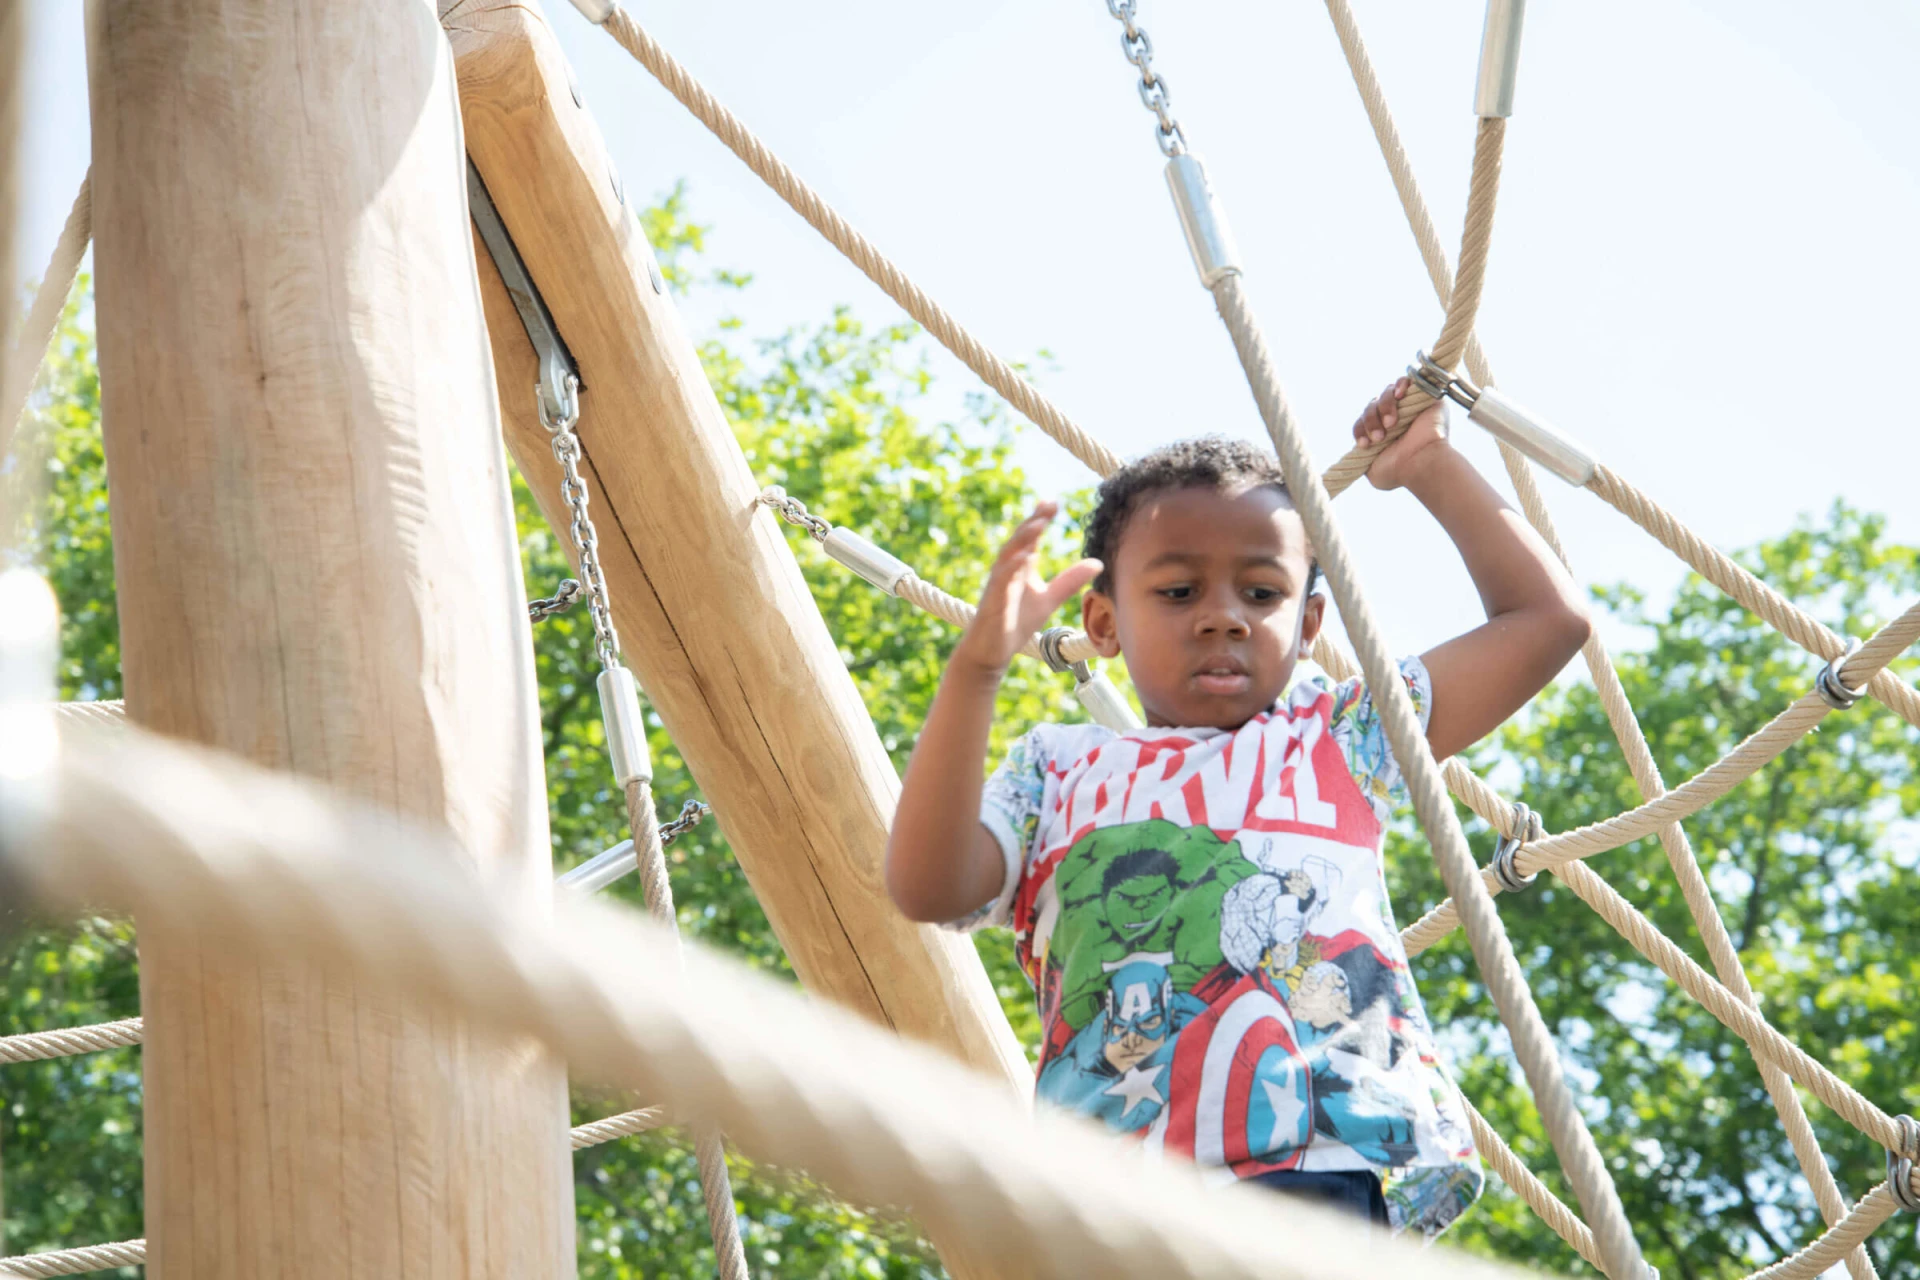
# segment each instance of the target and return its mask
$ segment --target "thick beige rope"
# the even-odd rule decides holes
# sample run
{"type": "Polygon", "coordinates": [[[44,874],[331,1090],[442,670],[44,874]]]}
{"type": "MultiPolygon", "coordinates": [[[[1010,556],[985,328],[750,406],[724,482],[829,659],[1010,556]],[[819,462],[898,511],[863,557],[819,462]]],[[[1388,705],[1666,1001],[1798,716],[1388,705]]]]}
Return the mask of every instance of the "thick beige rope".
{"type": "Polygon", "coordinates": [[[69,298],[91,236],[91,171],[79,188],[49,262],[41,278],[26,320],[8,353],[4,373],[0,375],[0,454],[6,453],[23,414],[37,372],[46,355],[61,314],[69,298]]]}
{"type": "Polygon", "coordinates": [[[1583,1221],[1531,1171],[1500,1135],[1471,1104],[1461,1097],[1480,1155],[1510,1189],[1520,1196],[1533,1212],[1595,1268],[1603,1269],[1592,1234],[1583,1221]]]}
{"type": "Polygon", "coordinates": [[[47,1060],[139,1045],[142,1038],[142,1019],[133,1018],[101,1024],[21,1034],[0,1038],[0,1064],[13,1064],[47,1060]]]}
{"type": "MultiPolygon", "coordinates": [[[[45,1278],[79,1274],[119,1267],[144,1265],[146,1261],[146,1240],[128,1241],[13,1257],[0,1261],[0,1277],[45,1278]]],[[[656,1107],[632,1111],[575,1127],[570,1132],[570,1145],[574,1151],[657,1129],[666,1123],[664,1110],[656,1107]]]]}
{"type": "MultiPolygon", "coordinates": [[[[1845,639],[1822,625],[1693,532],[1645,494],[1601,464],[1588,488],[1642,527],[1714,585],[1787,637],[1824,660],[1831,661],[1845,653],[1845,639]]],[[[1882,672],[1866,684],[1866,691],[1915,726],[1920,726],[1920,692],[1892,674],[1882,672]]]]}
{"type": "Polygon", "coordinates": [[[1735,997],[1608,884],[1582,863],[1574,862],[1555,873],[1639,951],[1726,1026],[1746,1042],[1757,1058],[1778,1066],[1822,1102],[1882,1147],[1896,1147],[1901,1137],[1893,1118],[1770,1025],[1758,1010],[1735,997]]]}
{"type": "MultiPolygon", "coordinates": [[[[1327,0],[1328,11],[1407,221],[1442,307],[1449,306],[1453,295],[1453,270],[1411,166],[1347,0],[1327,0]]],[[[1721,981],[1749,1004],[1758,1003],[1696,857],[1679,823],[1663,826],[1657,834],[1721,981]]],[[[1644,799],[1654,799],[1665,793],[1666,786],[1603,640],[1596,631],[1583,650],[1599,698],[1644,799]]],[[[1823,1156],[1804,1107],[1783,1073],[1763,1062],[1759,1070],[1825,1221],[1833,1225],[1849,1208],[1823,1156]]],[[[1527,459],[1502,441],[1499,450],[1529,520],[1564,563],[1567,558],[1527,459]]],[[[1476,338],[1468,337],[1464,360],[1477,384],[1489,387],[1497,382],[1476,338]]],[[[1846,1260],[1852,1280],[1873,1280],[1876,1270],[1864,1249],[1855,1249],[1846,1260]]],[[[1458,795],[1463,792],[1451,769],[1448,781],[1458,795]]],[[[1485,810],[1469,799],[1469,807],[1491,822],[1485,810]]],[[[1511,834],[1505,821],[1493,825],[1511,834]]]]}
{"type": "MultiPolygon", "coordinates": [[[[751,1280],[736,1216],[736,1207],[720,1131],[710,1125],[695,1125],[693,1132],[699,1175],[718,1267],[722,1280],[751,1280]]],[[[626,784],[624,796],[647,908],[652,917],[678,940],[679,932],[664,847],[652,801],[650,780],[638,777],[626,784]]]]}
{"type": "Polygon", "coordinates": [[[22,1277],[37,1280],[129,1266],[143,1266],[146,1260],[146,1240],[129,1241],[34,1254],[13,1256],[0,1261],[0,1278],[22,1277]]]}
{"type": "MultiPolygon", "coordinates": [[[[962,326],[832,208],[624,10],[616,5],[603,26],[628,52],[774,192],[987,385],[1096,474],[1105,477],[1120,467],[1121,459],[1068,416],[962,326]]],[[[1328,486],[1336,494],[1350,485],[1385,445],[1353,449],[1329,474],[1328,486]]]]}
{"type": "Polygon", "coordinates": [[[612,1141],[624,1137],[652,1131],[667,1124],[664,1108],[650,1107],[620,1114],[574,1127],[569,1133],[572,1150],[578,1150],[612,1141]]]}
{"type": "Polygon", "coordinates": [[[1119,459],[1038,392],[1026,379],[973,336],[807,185],[623,10],[616,7],[603,27],[759,177],[924,328],[1006,400],[1095,472],[1104,476],[1119,467],[1119,459]]]}
{"type": "Polygon", "coordinates": [[[1594,1232],[1604,1271],[1620,1280],[1636,1280],[1642,1273],[1640,1253],[1611,1179],[1571,1097],[1554,1044],[1538,1012],[1489,894],[1480,889],[1472,857],[1404,685],[1360,591],[1357,575],[1331,511],[1331,498],[1315,470],[1285,398],[1270,354],[1237,274],[1228,274],[1213,286],[1213,293],[1273,441],[1295,501],[1353,641],[1414,806],[1449,890],[1463,903],[1470,945],[1535,1097],[1545,1127],[1594,1232]]]}
{"type": "Polygon", "coordinates": [[[1195,1169],[1148,1165],[1135,1149],[1072,1117],[1032,1114],[1023,1102],[947,1058],[733,964],[690,950],[677,974],[676,943],[664,929],[597,903],[563,900],[550,921],[493,898],[478,875],[447,875],[452,857],[395,818],[334,800],[301,781],[132,730],[87,741],[70,734],[55,767],[53,803],[43,839],[9,848],[11,866],[48,906],[81,904],[134,913],[165,928],[197,929],[212,945],[301,952],[352,968],[358,982],[391,983],[496,1035],[533,1037],[566,1061],[576,1078],[662,1100],[678,1121],[722,1127],[759,1161],[807,1170],[854,1204],[899,1204],[935,1233],[966,1234],[986,1265],[1040,1277],[1072,1277],[1371,1280],[1383,1271],[1461,1279],[1514,1274],[1505,1268],[1384,1238],[1357,1249],[1352,1221],[1251,1190],[1210,1188],[1195,1169]]]}
{"type": "MultiPolygon", "coordinates": [[[[1516,869],[1524,875],[1546,870],[1557,871],[1592,854],[1616,848],[1650,834],[1713,803],[1778,756],[1833,711],[1818,692],[1809,692],[1715,763],[1684,784],[1621,814],[1568,832],[1548,836],[1526,846],[1515,860],[1516,869]]],[[[1840,669],[1842,680],[1855,689],[1868,673],[1877,672],[1920,636],[1920,602],[1875,633],[1840,669]]],[[[1417,954],[1451,931],[1459,921],[1452,900],[1440,904],[1402,932],[1409,955],[1417,954]]],[[[1490,868],[1482,873],[1482,884],[1495,885],[1490,868]]]]}
{"type": "Polygon", "coordinates": [[[1861,1251],[1862,1242],[1897,1211],[1897,1206],[1887,1183],[1882,1182],[1861,1199],[1839,1223],[1807,1246],[1774,1265],[1751,1274],[1746,1280],[1808,1280],[1823,1273],[1837,1261],[1861,1251]]]}

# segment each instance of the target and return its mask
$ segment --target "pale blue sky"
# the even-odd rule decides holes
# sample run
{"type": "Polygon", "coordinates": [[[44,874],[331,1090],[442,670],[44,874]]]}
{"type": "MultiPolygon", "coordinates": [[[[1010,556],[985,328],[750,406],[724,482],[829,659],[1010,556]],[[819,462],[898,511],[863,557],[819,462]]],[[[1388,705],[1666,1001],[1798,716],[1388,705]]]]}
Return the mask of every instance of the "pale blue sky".
{"type": "MultiPolygon", "coordinates": [[[[1906,378],[1920,339],[1912,298],[1920,288],[1920,168],[1911,133],[1920,115],[1920,10],[1891,0],[1806,7],[1779,0],[1625,0],[1601,6],[1538,0],[1531,6],[1481,332],[1504,386],[1725,547],[1773,533],[1838,496],[1892,515],[1897,536],[1920,542],[1920,440],[1906,378]]],[[[1074,415],[1124,454],[1206,429],[1258,437],[1262,429],[1207,296],[1196,283],[1165,194],[1150,127],[1101,0],[979,0],[975,4],[681,2],[634,4],[633,13],[866,233],[1002,354],[1056,353],[1043,385],[1074,415]]],[[[1177,111],[1228,210],[1291,395],[1322,461],[1336,456],[1361,402],[1435,336],[1440,318],[1321,4],[1139,0],[1177,111]]],[[[545,2],[631,191],[645,196],[687,179],[695,216],[716,225],[713,259],[757,276],[736,306],[755,333],[820,318],[838,301],[879,322],[897,313],[606,38],[559,0],[545,2]]],[[[1481,10],[1478,0],[1357,0],[1358,15],[1444,237],[1456,243],[1474,130],[1470,111],[1481,10]]],[[[1394,645],[1418,649],[1477,620],[1473,589],[1410,499],[1356,490],[1340,507],[1394,645]]],[[[34,0],[26,276],[40,271],[87,158],[83,51],[77,0],[34,0]]],[[[1659,591],[1676,580],[1675,560],[1595,498],[1545,480],[1576,571],[1586,581],[1628,579],[1659,591]]],[[[1020,452],[1044,490],[1084,483],[1079,466],[1034,431],[1020,452]]],[[[974,383],[944,355],[936,366],[954,396],[974,383]]],[[[894,547],[938,577],[934,548],[894,547]]],[[[711,323],[709,304],[692,304],[690,325],[711,323]]],[[[1491,449],[1472,439],[1474,455],[1497,471],[1491,449]]]]}

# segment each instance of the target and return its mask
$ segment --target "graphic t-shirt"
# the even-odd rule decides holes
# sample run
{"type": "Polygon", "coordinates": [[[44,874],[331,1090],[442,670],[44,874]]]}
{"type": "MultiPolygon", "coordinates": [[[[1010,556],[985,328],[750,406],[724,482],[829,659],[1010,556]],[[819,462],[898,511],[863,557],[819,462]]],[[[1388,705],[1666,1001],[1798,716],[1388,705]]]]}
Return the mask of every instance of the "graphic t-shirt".
{"type": "MultiPolygon", "coordinates": [[[[1394,1228],[1437,1234],[1477,1197],[1483,1180],[1461,1103],[1439,1060],[1388,902],[1381,851],[1384,826],[1401,781],[1372,701],[1359,680],[1335,687],[1312,679],[1239,729],[1149,728],[1118,734],[1096,725],[1040,725],[1021,739],[985,786],[981,816],[1007,857],[1003,892],[955,928],[1010,924],[1018,957],[1038,997],[1043,1033],[1036,1092],[1042,1100],[1102,1120],[1155,1152],[1172,1152],[1240,1178],[1277,1170],[1374,1170],[1382,1175],[1394,1228]]],[[[1424,664],[1412,658],[1400,664],[1424,727],[1432,695],[1424,664]]]]}

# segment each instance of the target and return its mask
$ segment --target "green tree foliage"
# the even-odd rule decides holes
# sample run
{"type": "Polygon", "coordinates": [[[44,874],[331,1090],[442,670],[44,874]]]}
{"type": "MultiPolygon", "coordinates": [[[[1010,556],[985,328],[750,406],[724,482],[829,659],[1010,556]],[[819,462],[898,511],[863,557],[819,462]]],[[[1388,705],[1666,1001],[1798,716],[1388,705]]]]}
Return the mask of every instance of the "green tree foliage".
{"type": "MultiPolygon", "coordinates": [[[[1920,816],[1920,734],[1878,703],[1864,700],[1853,711],[1830,714],[1819,730],[1684,826],[1771,1022],[1880,1105],[1896,1113],[1920,1104],[1920,1039],[1911,997],[1920,987],[1912,904],[1920,899],[1915,817],[1920,816]]],[[[1668,1280],[1740,1276],[1801,1247],[1821,1225],[1749,1051],[1558,882],[1544,875],[1528,893],[1499,899],[1504,920],[1548,1024],[1556,1032],[1642,1245],[1668,1280]]],[[[1670,786],[1705,768],[1805,692],[1822,664],[1694,577],[1660,613],[1626,587],[1601,593],[1615,616],[1642,627],[1649,643],[1618,658],[1622,680],[1670,786]]],[[[1557,831],[1600,820],[1641,801],[1590,683],[1568,679],[1476,755],[1557,831]]],[[[1883,520],[1843,506],[1739,557],[1747,567],[1836,628],[1864,638],[1920,593],[1920,550],[1887,543],[1883,520]]],[[[1571,1201],[1460,934],[1414,963],[1428,1009],[1459,1057],[1463,1090],[1565,1200],[1571,1201]]],[[[1704,967],[1712,968],[1660,845],[1652,837],[1589,862],[1704,967]]],[[[1456,1243],[1561,1269],[1579,1260],[1503,1190],[1458,1228],[1456,1243]]],[[[1807,1108],[1842,1189],[1855,1198],[1884,1177],[1884,1152],[1810,1098],[1807,1108]]],[[[1443,895],[1425,847],[1403,831],[1390,848],[1402,905],[1428,904],[1443,895]]],[[[1897,1217],[1872,1242],[1883,1275],[1913,1274],[1920,1261],[1909,1225],[1897,1217]]]]}
{"type": "MultiPolygon", "coordinates": [[[[1772,1019],[1884,1106],[1913,1109],[1920,1040],[1902,996],[1920,988],[1907,905],[1915,900],[1916,734],[1875,704],[1861,703],[1688,825],[1772,1019]]],[[[1550,1024],[1558,1031],[1642,1239],[1669,1278],[1737,1276],[1809,1237],[1816,1219],[1745,1050],[1549,878],[1502,909],[1550,1024]]],[[[730,321],[703,348],[703,358],[757,479],[783,486],[828,519],[864,532],[961,596],[978,591],[988,553],[1033,496],[1010,458],[1010,423],[983,400],[951,423],[932,415],[924,348],[908,326],[869,327],[842,310],[821,324],[753,343],[730,321]]],[[[15,1252],[125,1238],[141,1232],[139,1054],[125,1051],[0,1070],[0,1155],[5,1171],[5,1244],[15,1252]]],[[[18,450],[0,483],[43,488],[10,545],[46,568],[66,609],[62,687],[66,698],[119,696],[117,618],[86,289],[69,308],[18,450]]],[[[1646,638],[1622,659],[1623,677],[1671,782],[1697,772],[1805,689],[1817,664],[1697,581],[1662,610],[1619,588],[1606,601],[1646,638]]],[[[711,1273],[711,1253],[690,1149],[672,1132],[590,1148],[574,1157],[582,1276],[598,1280],[711,1273]]],[[[833,566],[797,529],[785,531],[889,753],[904,765],[954,634],[833,566]]],[[[763,1275],[932,1278],[940,1267],[909,1225],[840,1206],[805,1180],[734,1164],[750,1260],[763,1275]]],[[[580,610],[535,629],[556,870],[571,866],[625,836],[619,800],[607,783],[589,624],[580,610]]],[[[1634,789],[1589,686],[1570,680],[1478,752],[1475,760],[1562,830],[1630,806],[1634,789]]],[[[20,934],[0,945],[0,1034],[128,1017],[138,1010],[132,934],[123,923],[93,920],[20,934]]],[[[1862,635],[1920,586],[1915,549],[1888,545],[1880,521],[1844,507],[1748,554],[1749,566],[1824,617],[1862,635]]],[[[1553,1159],[1458,937],[1415,962],[1423,990],[1469,1095],[1564,1196],[1553,1159]]],[[[706,823],[669,850],[683,930],[770,973],[790,977],[784,956],[722,836],[706,823]]],[[[1573,1255],[1497,1187],[1450,1239],[1471,1249],[1566,1270],[1573,1255]]],[[[1704,962],[1657,843],[1649,841],[1596,858],[1595,866],[1704,962]]],[[[739,288],[746,279],[703,266],[706,229],[688,221],[678,191],[640,216],[675,290],[739,288]]],[[[1022,662],[1004,688],[997,745],[1039,719],[1078,717],[1061,680],[1022,662]]],[[[514,493],[531,594],[546,594],[568,570],[565,552],[518,481],[514,493]]],[[[1811,1111],[1844,1185],[1856,1194],[1880,1177],[1880,1153],[1814,1104],[1811,1111]]],[[[980,949],[1017,1031],[1032,1045],[1037,1022],[1005,934],[989,934],[980,949]]],[[[1408,911],[1441,896],[1426,850],[1403,827],[1390,843],[1397,901],[1408,911]]],[[[650,727],[663,818],[699,793],[663,729],[650,727]]],[[[1916,1251],[1898,1222],[1875,1245],[1888,1275],[1915,1267],[1916,1251]]],[[[576,1122],[627,1108],[635,1099],[577,1096],[576,1122]]],[[[638,905],[637,884],[609,891],[638,905]]]]}

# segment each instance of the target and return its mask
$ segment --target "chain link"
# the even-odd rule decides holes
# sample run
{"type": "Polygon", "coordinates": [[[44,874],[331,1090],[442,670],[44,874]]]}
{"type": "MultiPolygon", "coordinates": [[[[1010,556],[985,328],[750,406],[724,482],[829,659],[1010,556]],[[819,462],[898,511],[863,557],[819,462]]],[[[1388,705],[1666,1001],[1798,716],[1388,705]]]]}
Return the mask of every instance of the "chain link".
{"type": "Polygon", "coordinates": [[[774,510],[789,524],[805,529],[817,541],[824,542],[833,529],[830,523],[810,513],[804,503],[787,495],[784,489],[779,486],[767,486],[755,500],[760,504],[774,510]]]}
{"type": "Polygon", "coordinates": [[[566,378],[567,392],[557,412],[550,412],[546,396],[539,397],[540,419],[551,435],[551,448],[562,469],[561,495],[571,514],[570,534],[577,550],[595,634],[596,649],[603,668],[611,670],[619,664],[619,641],[611,614],[608,592],[598,553],[597,534],[588,512],[588,491],[577,465],[583,450],[574,429],[578,422],[577,379],[569,373],[566,378]]]}
{"type": "Polygon", "coordinates": [[[553,596],[530,601],[528,607],[530,621],[537,623],[557,614],[570,610],[578,601],[584,589],[577,579],[568,578],[560,582],[553,596]]]}
{"type": "Polygon", "coordinates": [[[1187,149],[1185,137],[1170,108],[1170,88],[1164,77],[1152,68],[1153,45],[1146,31],[1136,21],[1136,0],[1106,0],[1110,15],[1124,26],[1121,45],[1124,56],[1140,72],[1139,95],[1143,104],[1157,119],[1156,139],[1161,150],[1169,158],[1183,154],[1187,149]]]}
{"type": "Polygon", "coordinates": [[[700,824],[702,820],[710,814],[711,810],[706,803],[696,800],[689,800],[684,805],[678,817],[660,826],[660,835],[663,847],[700,824]]]}

